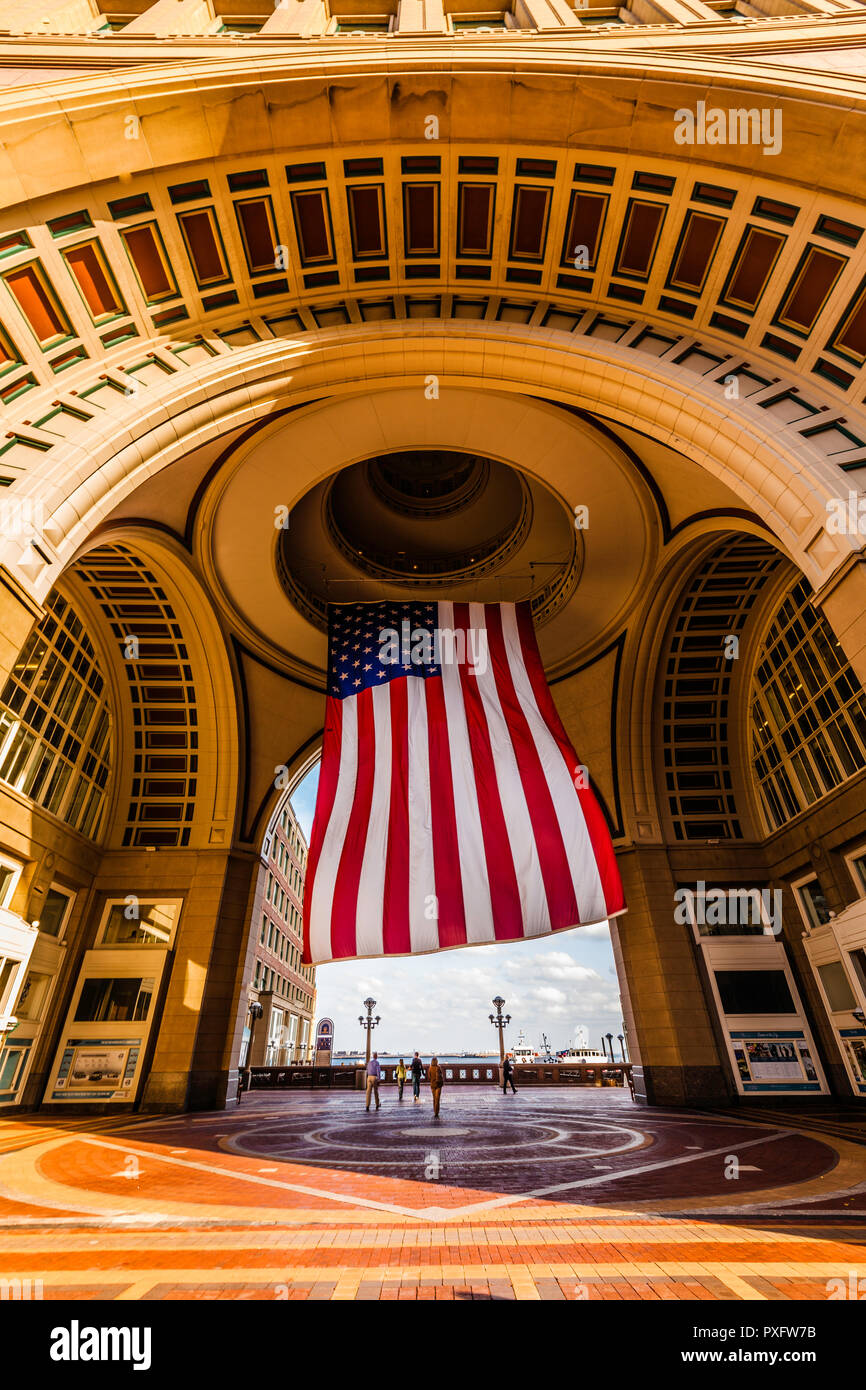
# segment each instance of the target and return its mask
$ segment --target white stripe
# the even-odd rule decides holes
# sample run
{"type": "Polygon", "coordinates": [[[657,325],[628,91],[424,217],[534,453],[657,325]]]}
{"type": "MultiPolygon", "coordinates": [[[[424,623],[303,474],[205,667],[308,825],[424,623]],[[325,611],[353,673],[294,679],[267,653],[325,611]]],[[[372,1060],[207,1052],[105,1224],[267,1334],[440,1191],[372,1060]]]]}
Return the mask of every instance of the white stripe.
{"type": "Polygon", "coordinates": [[[385,878],[389,832],[391,774],[392,766],[391,707],[391,681],[371,689],[375,745],[375,750],[365,749],[365,758],[374,751],[375,756],[371,805],[359,882],[355,928],[356,954],[360,956],[377,956],[383,953],[383,922],[385,878]]]}
{"type": "MultiPolygon", "coordinates": [[[[488,642],[486,660],[479,649],[475,676],[469,667],[469,679],[476,681],[486,719],[493,758],[494,770],[516,877],[523,921],[523,936],[548,935],[552,930],[546,892],[538,854],[532,817],[527,803],[514,748],[501,704],[488,642]]],[[[486,618],[484,604],[469,603],[469,627],[486,634],[486,618]]],[[[500,604],[500,612],[509,607],[513,610],[513,605],[500,604]]],[[[471,659],[467,635],[467,663],[471,659]]]]}
{"type": "MultiPolygon", "coordinates": [[[[458,665],[449,661],[442,664],[442,677],[451,765],[457,838],[464,895],[467,943],[491,942],[496,939],[473,761],[458,665]]],[[[438,621],[440,629],[454,630],[453,604],[449,602],[438,602],[438,621]]]]}
{"type": "Polygon", "coordinates": [[[342,725],[339,772],[335,797],[315,875],[310,913],[310,950],[313,963],[333,959],[331,947],[331,920],[336,879],[354,797],[357,772],[358,735],[357,722],[357,696],[350,696],[342,701],[342,725]]]}
{"type": "Polygon", "coordinates": [[[439,941],[433,843],[426,690],[427,679],[409,676],[407,680],[408,700],[408,805],[409,837],[409,918],[411,950],[416,953],[438,949],[439,941]]]}
{"type": "Polygon", "coordinates": [[[514,605],[502,605],[503,631],[510,670],[516,693],[538,751],[562,835],[581,923],[585,924],[606,920],[607,912],[599,871],[577,791],[558,745],[539,711],[523,657],[514,605]]]}

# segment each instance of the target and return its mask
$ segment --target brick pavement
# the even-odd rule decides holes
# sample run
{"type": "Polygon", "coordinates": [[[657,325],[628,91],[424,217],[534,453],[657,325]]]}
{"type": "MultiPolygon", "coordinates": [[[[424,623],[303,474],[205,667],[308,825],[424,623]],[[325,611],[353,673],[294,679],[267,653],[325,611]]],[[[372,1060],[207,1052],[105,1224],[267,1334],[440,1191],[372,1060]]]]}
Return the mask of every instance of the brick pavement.
{"type": "Polygon", "coordinates": [[[808,1111],[775,1117],[639,1109],[621,1091],[545,1090],[504,1097],[494,1088],[466,1087],[447,1092],[438,1124],[429,1107],[385,1093],[381,1112],[367,1115],[357,1095],[321,1092],[253,1094],[240,1107],[201,1116],[0,1120],[0,1280],[37,1280],[44,1298],[318,1300],[632,1300],[765,1301],[827,1298],[829,1279],[866,1278],[866,1149],[833,1133],[810,1131],[808,1111]]]}

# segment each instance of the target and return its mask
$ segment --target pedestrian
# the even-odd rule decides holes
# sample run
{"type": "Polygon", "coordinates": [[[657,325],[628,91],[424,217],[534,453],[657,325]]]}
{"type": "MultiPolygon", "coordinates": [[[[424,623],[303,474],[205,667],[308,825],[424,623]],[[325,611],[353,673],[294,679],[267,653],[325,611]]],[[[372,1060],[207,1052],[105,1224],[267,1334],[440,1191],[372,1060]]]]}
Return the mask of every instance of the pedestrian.
{"type": "Polygon", "coordinates": [[[438,1061],[437,1057],[433,1056],[427,1072],[428,1079],[430,1084],[433,1104],[433,1111],[434,1117],[439,1117],[439,1111],[442,1087],[444,1083],[444,1072],[438,1061]]]}
{"type": "Polygon", "coordinates": [[[402,1102],[404,1086],[407,1074],[404,1062],[401,1056],[398,1062],[395,1072],[395,1078],[398,1084],[399,1091],[398,1098],[402,1102]]]}
{"type": "Polygon", "coordinates": [[[381,1076],[381,1070],[377,1052],[373,1052],[372,1057],[366,1066],[366,1109],[369,1113],[371,1096],[375,1095],[376,1110],[380,1109],[379,1084],[381,1076]]]}
{"type": "Polygon", "coordinates": [[[418,1052],[416,1051],[412,1060],[410,1069],[412,1076],[412,1082],[414,1101],[417,1104],[420,1100],[420,1087],[423,1067],[418,1052]]]}
{"type": "Polygon", "coordinates": [[[502,1071],[503,1083],[503,1094],[507,1094],[507,1086],[511,1084],[512,1092],[516,1094],[516,1088],[513,1080],[514,1066],[510,1053],[505,1058],[502,1071]]]}

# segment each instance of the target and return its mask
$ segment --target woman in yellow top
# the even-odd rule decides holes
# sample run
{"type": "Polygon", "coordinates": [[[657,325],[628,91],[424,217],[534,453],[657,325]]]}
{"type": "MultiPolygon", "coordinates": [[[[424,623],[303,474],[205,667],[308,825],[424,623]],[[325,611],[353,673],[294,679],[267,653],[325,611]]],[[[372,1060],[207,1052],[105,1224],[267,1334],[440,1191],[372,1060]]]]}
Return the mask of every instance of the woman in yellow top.
{"type": "Polygon", "coordinates": [[[398,1084],[399,1090],[398,1100],[402,1101],[403,1097],[403,1090],[407,1074],[405,1064],[401,1057],[395,1070],[395,1078],[398,1084]]]}

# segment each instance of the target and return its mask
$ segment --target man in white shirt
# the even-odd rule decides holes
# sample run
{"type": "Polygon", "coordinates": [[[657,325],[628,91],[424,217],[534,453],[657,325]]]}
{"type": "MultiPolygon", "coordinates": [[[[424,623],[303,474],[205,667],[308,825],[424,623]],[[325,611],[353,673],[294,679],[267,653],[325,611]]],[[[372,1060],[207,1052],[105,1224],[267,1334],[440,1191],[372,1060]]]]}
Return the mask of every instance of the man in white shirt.
{"type": "Polygon", "coordinates": [[[373,1052],[372,1057],[366,1066],[366,1109],[369,1113],[370,1107],[371,1095],[375,1094],[376,1111],[380,1108],[379,1089],[379,1084],[381,1076],[381,1070],[377,1052],[373,1052]]]}

